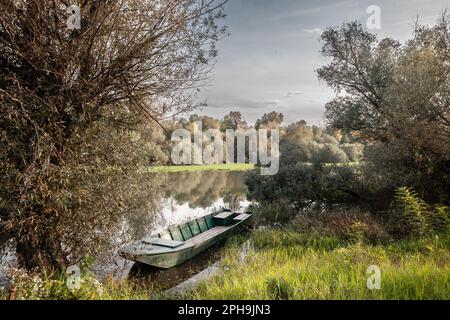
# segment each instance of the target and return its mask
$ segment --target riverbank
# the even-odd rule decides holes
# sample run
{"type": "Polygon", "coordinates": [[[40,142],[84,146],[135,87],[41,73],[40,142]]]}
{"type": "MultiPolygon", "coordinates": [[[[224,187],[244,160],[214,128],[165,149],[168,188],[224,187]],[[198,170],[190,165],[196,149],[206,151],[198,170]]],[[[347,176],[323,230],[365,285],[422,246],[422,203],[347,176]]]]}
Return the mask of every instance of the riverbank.
{"type": "Polygon", "coordinates": [[[159,173],[164,173],[169,172],[167,173],[178,172],[197,172],[220,171],[227,171],[231,172],[236,171],[248,171],[253,170],[257,167],[253,164],[212,164],[210,165],[188,165],[166,166],[157,166],[151,167],[147,169],[148,172],[159,173]]]}
{"type": "MultiPolygon", "coordinates": [[[[416,240],[407,240],[374,245],[356,240],[344,240],[334,236],[307,234],[279,229],[258,231],[254,232],[250,238],[251,245],[243,259],[241,253],[242,245],[249,237],[237,236],[229,240],[220,263],[220,271],[211,278],[203,280],[196,289],[183,295],[184,299],[329,299],[337,300],[345,299],[392,299],[409,300],[448,299],[450,291],[450,236],[416,240]],[[367,288],[368,279],[371,275],[367,273],[368,266],[378,266],[381,271],[380,290],[367,288]]],[[[79,290],[72,291],[67,288],[65,278],[53,278],[39,279],[35,276],[20,274],[15,279],[16,299],[147,299],[164,298],[161,290],[146,283],[129,280],[118,282],[112,279],[106,279],[102,284],[89,275],[84,277],[79,290]]],[[[8,293],[3,291],[1,298],[6,300],[8,293]]]]}
{"type": "MultiPolygon", "coordinates": [[[[220,171],[227,171],[231,172],[248,171],[255,170],[257,165],[244,163],[245,164],[235,163],[230,164],[221,164],[199,165],[184,165],[162,166],[156,166],[150,167],[145,171],[154,173],[179,172],[197,172],[220,171]]],[[[334,166],[341,167],[347,166],[350,167],[356,167],[360,166],[364,164],[363,162],[350,162],[346,163],[328,163],[324,165],[328,167],[334,166]]],[[[305,162],[304,165],[312,166],[314,164],[305,162]]]]}

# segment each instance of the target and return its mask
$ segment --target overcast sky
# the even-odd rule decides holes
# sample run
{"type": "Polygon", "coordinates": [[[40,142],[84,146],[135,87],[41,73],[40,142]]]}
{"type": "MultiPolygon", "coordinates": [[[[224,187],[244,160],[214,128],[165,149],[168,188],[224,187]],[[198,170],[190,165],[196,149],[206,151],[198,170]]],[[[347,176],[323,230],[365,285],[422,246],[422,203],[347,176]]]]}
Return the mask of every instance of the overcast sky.
{"type": "Polygon", "coordinates": [[[232,35],[219,43],[219,53],[209,86],[203,89],[200,98],[207,100],[208,105],[200,113],[220,118],[232,110],[241,111],[247,121],[252,123],[264,113],[275,110],[284,114],[287,124],[303,119],[312,124],[324,124],[324,104],[333,97],[333,92],[317,80],[315,70],[328,62],[320,54],[321,44],[319,40],[321,31],[329,26],[337,26],[346,21],[359,20],[365,25],[370,15],[366,12],[369,5],[378,5],[381,10],[381,30],[373,30],[381,37],[389,36],[399,40],[411,38],[412,28],[418,14],[420,23],[434,24],[446,6],[450,7],[450,0],[385,0],[379,1],[349,0],[230,0],[226,6],[227,17],[224,21],[232,35]]]}

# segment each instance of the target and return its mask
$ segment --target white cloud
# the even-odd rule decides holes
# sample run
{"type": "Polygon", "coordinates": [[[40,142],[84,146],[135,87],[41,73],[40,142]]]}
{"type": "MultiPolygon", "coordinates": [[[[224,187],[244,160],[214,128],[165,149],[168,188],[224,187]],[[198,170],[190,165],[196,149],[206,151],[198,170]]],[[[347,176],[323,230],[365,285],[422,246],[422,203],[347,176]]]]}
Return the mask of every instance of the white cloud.
{"type": "Polygon", "coordinates": [[[310,34],[315,34],[320,35],[322,34],[324,30],[320,28],[312,28],[310,29],[302,29],[303,32],[310,34]]]}
{"type": "Polygon", "coordinates": [[[281,104],[281,101],[279,100],[267,100],[269,101],[264,101],[263,103],[268,106],[277,106],[281,104]]]}
{"type": "Polygon", "coordinates": [[[296,91],[294,92],[289,92],[283,97],[288,98],[290,98],[294,96],[297,96],[305,94],[301,91],[296,91]]]}

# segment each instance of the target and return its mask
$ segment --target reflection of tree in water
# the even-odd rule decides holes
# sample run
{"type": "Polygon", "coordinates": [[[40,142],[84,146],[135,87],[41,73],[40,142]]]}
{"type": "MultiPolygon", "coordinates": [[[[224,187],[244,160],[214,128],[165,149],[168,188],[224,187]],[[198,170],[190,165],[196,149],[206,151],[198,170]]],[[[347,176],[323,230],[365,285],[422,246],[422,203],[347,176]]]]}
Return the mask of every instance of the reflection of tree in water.
{"type": "Polygon", "coordinates": [[[109,267],[117,260],[117,250],[125,244],[133,240],[142,238],[148,234],[151,230],[158,215],[161,211],[161,206],[160,187],[161,178],[155,175],[147,175],[136,172],[118,176],[117,180],[111,183],[110,187],[117,191],[117,196],[124,202],[123,209],[119,208],[112,213],[109,214],[107,219],[102,219],[102,222],[97,229],[90,232],[94,233],[102,232],[101,242],[92,242],[92,248],[88,250],[94,254],[96,266],[109,267]],[[118,189],[128,189],[128,195],[123,196],[124,192],[118,189]]]}
{"type": "Polygon", "coordinates": [[[240,193],[228,192],[223,197],[224,202],[228,209],[233,210],[238,210],[240,207],[240,202],[246,200],[246,198],[244,194],[240,193]]]}
{"type": "Polygon", "coordinates": [[[244,182],[245,174],[241,172],[225,172],[217,171],[215,172],[190,172],[170,173],[166,174],[167,183],[166,186],[166,197],[173,197],[178,203],[188,203],[191,208],[204,208],[209,207],[222,197],[226,202],[231,201],[235,204],[240,200],[244,200],[246,191],[244,182]]]}
{"type": "MultiPolygon", "coordinates": [[[[162,179],[156,175],[144,174],[132,171],[124,173],[112,171],[104,174],[94,176],[87,174],[81,179],[73,179],[73,184],[83,190],[87,184],[93,191],[86,196],[88,199],[82,209],[88,211],[82,216],[89,217],[89,221],[78,219],[76,215],[71,220],[66,220],[61,227],[64,233],[72,233],[80,240],[76,243],[68,242],[63,237],[61,241],[67,246],[71,245],[73,253],[69,263],[78,264],[86,257],[94,257],[94,270],[104,274],[108,272],[114,273],[119,268],[117,250],[126,243],[143,237],[150,232],[161,211],[161,188],[160,183],[162,179]],[[109,189],[108,194],[114,201],[109,198],[103,201],[108,201],[109,207],[104,204],[101,197],[105,188],[109,189]]],[[[4,241],[0,241],[0,282],[4,276],[1,269],[6,266],[9,260],[14,264],[15,258],[15,244],[5,245],[4,241]],[[8,260],[4,257],[8,255],[12,257],[8,260]]]]}
{"type": "Polygon", "coordinates": [[[98,185],[99,190],[106,187],[112,190],[111,197],[115,198],[118,205],[105,211],[98,206],[99,202],[93,193],[89,207],[93,218],[97,219],[96,228],[90,229],[82,225],[82,221],[75,219],[66,224],[66,228],[76,232],[81,229],[85,251],[95,258],[95,268],[100,274],[115,273],[122,268],[123,261],[117,258],[117,250],[126,243],[146,236],[152,232],[162,213],[165,199],[171,197],[180,204],[188,203],[191,208],[203,208],[210,207],[222,197],[226,205],[233,209],[237,207],[240,201],[245,200],[246,189],[244,182],[245,174],[241,172],[185,172],[183,173],[176,173],[152,175],[144,175],[139,173],[113,174],[106,176],[102,179],[97,178],[83,182],[92,185],[98,185]]]}
{"type": "MultiPolygon", "coordinates": [[[[160,220],[165,204],[165,199],[172,198],[180,204],[188,203],[191,208],[205,208],[210,207],[221,198],[232,209],[237,209],[240,201],[245,200],[246,188],[244,183],[245,173],[239,172],[179,172],[155,175],[136,175],[127,177],[127,180],[132,180],[134,187],[133,197],[129,201],[127,210],[123,212],[118,212],[113,220],[115,224],[109,224],[109,243],[104,243],[101,253],[96,255],[96,263],[102,267],[103,272],[119,267],[116,263],[117,259],[117,249],[127,242],[142,238],[152,233],[155,226],[160,220]]],[[[115,187],[129,188],[130,182],[122,185],[116,183],[115,187]]]]}

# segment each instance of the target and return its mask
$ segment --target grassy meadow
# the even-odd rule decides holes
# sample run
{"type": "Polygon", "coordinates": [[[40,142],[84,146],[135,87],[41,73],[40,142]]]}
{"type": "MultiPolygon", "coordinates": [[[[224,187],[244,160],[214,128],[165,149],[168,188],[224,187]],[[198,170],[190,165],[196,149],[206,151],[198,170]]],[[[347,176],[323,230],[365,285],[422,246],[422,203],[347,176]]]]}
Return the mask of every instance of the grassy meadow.
{"type": "MultiPolygon", "coordinates": [[[[374,245],[358,240],[345,240],[332,235],[307,234],[279,229],[254,231],[250,237],[250,246],[245,256],[242,252],[243,244],[249,240],[247,236],[236,236],[230,239],[225,247],[221,265],[222,271],[215,276],[201,283],[197,288],[181,297],[185,299],[231,300],[296,300],[300,299],[363,300],[373,299],[402,300],[448,300],[450,296],[450,237],[446,236],[417,240],[407,240],[374,245]],[[367,289],[367,268],[373,264],[381,268],[381,290],[371,290],[367,289]]],[[[89,273],[83,276],[80,288],[76,290],[68,290],[64,276],[44,278],[18,271],[13,277],[15,286],[15,299],[96,300],[140,300],[160,298],[166,298],[158,288],[146,283],[129,280],[116,280],[109,278],[101,282],[89,273]]],[[[8,299],[8,292],[1,292],[0,299],[8,299]]]]}
{"type": "Polygon", "coordinates": [[[204,283],[196,290],[186,295],[187,299],[330,299],[335,300],[358,299],[411,299],[416,300],[439,299],[446,300],[450,298],[450,237],[404,241],[375,245],[371,245],[356,241],[352,242],[344,241],[334,236],[312,235],[276,230],[267,230],[254,233],[251,238],[252,248],[244,260],[239,252],[241,242],[237,241],[228,247],[223,262],[223,273],[204,283]],[[367,289],[367,268],[371,265],[378,265],[381,270],[381,290],[371,290],[367,289]]]}

